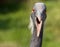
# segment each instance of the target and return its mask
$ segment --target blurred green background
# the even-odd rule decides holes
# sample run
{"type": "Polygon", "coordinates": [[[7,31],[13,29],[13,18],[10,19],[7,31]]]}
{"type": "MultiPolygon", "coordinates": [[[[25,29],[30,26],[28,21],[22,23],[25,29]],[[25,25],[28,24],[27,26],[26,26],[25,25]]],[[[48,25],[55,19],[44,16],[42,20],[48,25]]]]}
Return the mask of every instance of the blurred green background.
{"type": "Polygon", "coordinates": [[[35,3],[41,1],[45,3],[47,7],[47,19],[46,20],[44,29],[43,42],[42,46],[45,47],[60,47],[60,31],[59,33],[60,29],[60,0],[1,0],[3,1],[0,0],[0,47],[29,47],[30,44],[31,34],[30,30],[28,29],[29,19],[32,9],[32,8],[34,4],[35,3]]]}

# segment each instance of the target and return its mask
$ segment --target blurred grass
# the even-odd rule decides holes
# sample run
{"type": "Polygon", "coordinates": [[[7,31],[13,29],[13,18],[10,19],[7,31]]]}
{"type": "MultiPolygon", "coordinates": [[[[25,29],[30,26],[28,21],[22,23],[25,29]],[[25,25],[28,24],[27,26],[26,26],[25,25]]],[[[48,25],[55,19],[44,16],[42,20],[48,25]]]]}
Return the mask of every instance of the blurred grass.
{"type": "MultiPolygon", "coordinates": [[[[13,41],[11,42],[16,42],[18,46],[16,47],[29,47],[31,35],[29,30],[28,27],[29,22],[29,18],[31,11],[30,5],[29,7],[23,8],[25,9],[20,9],[17,11],[4,14],[0,14],[0,40],[1,44],[3,42],[13,41]]],[[[60,47],[60,31],[59,33],[60,29],[60,21],[59,23],[60,19],[60,3],[58,2],[45,2],[45,3],[47,7],[47,17],[44,29],[43,43],[43,47],[60,47]]],[[[24,6],[23,5],[23,7],[24,7],[24,6]]]]}
{"type": "Polygon", "coordinates": [[[45,26],[45,29],[43,41],[43,47],[60,47],[59,43],[60,45],[60,31],[59,33],[60,29],[60,21],[59,23],[60,19],[60,12],[59,14],[60,10],[59,7],[60,9],[60,3],[58,2],[46,2],[47,8],[47,18],[45,26]]]}

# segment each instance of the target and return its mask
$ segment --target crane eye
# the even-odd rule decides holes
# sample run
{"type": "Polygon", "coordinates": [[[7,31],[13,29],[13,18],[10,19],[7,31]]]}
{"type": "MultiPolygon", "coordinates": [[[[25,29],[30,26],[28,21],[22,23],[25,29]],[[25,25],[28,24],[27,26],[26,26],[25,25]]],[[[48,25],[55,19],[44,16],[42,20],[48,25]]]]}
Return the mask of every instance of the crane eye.
{"type": "Polygon", "coordinates": [[[44,10],[43,13],[46,14],[46,10],[44,10]]]}
{"type": "Polygon", "coordinates": [[[36,10],[32,9],[32,13],[33,12],[36,10]]]}

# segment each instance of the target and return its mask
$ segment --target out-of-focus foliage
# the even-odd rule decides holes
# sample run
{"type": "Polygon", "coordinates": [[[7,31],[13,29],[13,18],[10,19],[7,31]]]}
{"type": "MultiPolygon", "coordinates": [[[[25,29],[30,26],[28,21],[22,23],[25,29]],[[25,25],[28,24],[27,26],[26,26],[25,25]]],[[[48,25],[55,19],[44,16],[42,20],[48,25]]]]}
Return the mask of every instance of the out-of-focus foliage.
{"type": "Polygon", "coordinates": [[[20,9],[25,9],[27,2],[27,0],[0,0],[0,13],[6,13],[13,12],[14,10],[14,12],[20,9]]]}
{"type": "Polygon", "coordinates": [[[29,0],[0,0],[0,4],[7,4],[16,3],[27,2],[29,0]]]}

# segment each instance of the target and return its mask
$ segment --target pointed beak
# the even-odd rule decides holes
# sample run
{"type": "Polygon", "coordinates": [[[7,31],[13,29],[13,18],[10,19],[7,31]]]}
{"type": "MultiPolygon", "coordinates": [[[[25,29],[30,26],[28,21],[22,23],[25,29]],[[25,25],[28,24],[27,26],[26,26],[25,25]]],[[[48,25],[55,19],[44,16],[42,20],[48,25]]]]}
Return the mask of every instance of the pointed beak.
{"type": "Polygon", "coordinates": [[[36,19],[36,23],[37,33],[37,37],[39,37],[42,25],[42,21],[40,16],[37,16],[36,19]]]}

